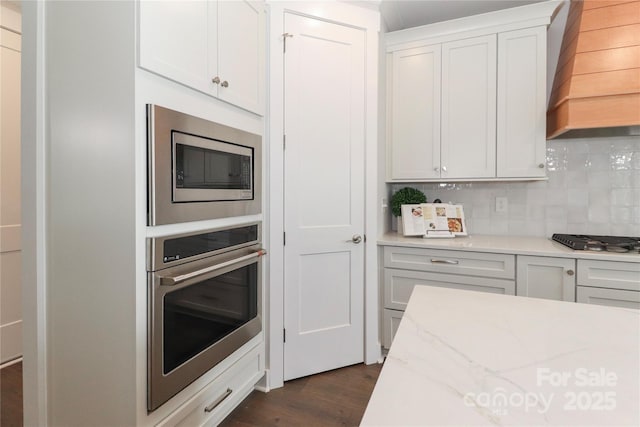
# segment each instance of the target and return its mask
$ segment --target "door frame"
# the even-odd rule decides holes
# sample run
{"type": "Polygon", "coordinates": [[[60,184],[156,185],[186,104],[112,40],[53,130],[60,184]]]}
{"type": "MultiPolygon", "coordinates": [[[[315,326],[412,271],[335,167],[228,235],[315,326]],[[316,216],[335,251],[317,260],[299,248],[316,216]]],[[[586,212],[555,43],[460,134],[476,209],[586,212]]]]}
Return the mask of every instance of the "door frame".
{"type": "Polygon", "coordinates": [[[365,235],[369,237],[365,242],[364,349],[364,359],[366,364],[381,362],[381,347],[379,333],[379,299],[377,243],[379,215],[377,207],[378,190],[378,69],[380,14],[376,10],[334,2],[277,2],[268,2],[269,37],[268,86],[269,92],[267,132],[269,143],[267,169],[267,189],[269,196],[266,211],[270,248],[270,261],[267,273],[265,327],[267,334],[267,373],[266,386],[267,390],[284,386],[284,345],[283,340],[284,318],[284,167],[283,135],[284,111],[284,55],[283,50],[284,14],[291,13],[364,30],[366,49],[365,71],[366,75],[365,132],[365,235]]]}

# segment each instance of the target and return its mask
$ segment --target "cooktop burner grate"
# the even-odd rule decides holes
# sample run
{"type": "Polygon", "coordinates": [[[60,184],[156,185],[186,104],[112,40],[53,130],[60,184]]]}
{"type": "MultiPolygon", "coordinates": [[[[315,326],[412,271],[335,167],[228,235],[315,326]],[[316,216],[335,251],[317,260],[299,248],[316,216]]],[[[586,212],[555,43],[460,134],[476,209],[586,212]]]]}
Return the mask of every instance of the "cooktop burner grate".
{"type": "Polygon", "coordinates": [[[640,237],[605,236],[587,235],[553,234],[552,239],[574,250],[605,251],[624,253],[625,252],[640,252],[640,237]]]}

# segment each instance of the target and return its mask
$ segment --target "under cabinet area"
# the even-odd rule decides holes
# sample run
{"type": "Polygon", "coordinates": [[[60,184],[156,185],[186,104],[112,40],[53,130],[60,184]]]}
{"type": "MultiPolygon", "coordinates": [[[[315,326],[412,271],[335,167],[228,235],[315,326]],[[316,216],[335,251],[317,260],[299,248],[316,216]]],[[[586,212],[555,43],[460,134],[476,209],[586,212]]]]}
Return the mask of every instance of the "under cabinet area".
{"type": "Polygon", "coordinates": [[[257,114],[262,114],[264,109],[264,6],[263,2],[241,0],[235,1],[210,1],[176,2],[146,1],[140,2],[139,25],[139,63],[140,67],[257,114]]]}
{"type": "Polygon", "coordinates": [[[575,293],[576,283],[575,278],[576,260],[567,258],[561,258],[517,255],[517,270],[516,283],[517,290],[516,295],[563,301],[575,302],[575,293]]]}
{"type": "Polygon", "coordinates": [[[584,303],[629,308],[640,309],[640,263],[635,263],[589,260],[577,260],[577,267],[578,275],[577,279],[576,296],[577,302],[584,303]]]}
{"type": "Polygon", "coordinates": [[[528,180],[545,178],[546,174],[546,72],[547,28],[552,10],[547,10],[534,19],[527,15],[516,19],[499,14],[486,14],[478,23],[471,17],[445,26],[435,25],[387,34],[387,61],[389,100],[387,108],[387,178],[388,182],[417,181],[528,180]]]}

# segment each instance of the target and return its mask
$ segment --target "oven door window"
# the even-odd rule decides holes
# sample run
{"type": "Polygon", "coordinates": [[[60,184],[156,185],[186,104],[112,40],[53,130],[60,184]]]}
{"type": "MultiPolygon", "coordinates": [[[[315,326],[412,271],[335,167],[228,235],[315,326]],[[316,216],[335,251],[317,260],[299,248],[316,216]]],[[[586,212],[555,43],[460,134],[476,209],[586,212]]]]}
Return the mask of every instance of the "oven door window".
{"type": "Polygon", "coordinates": [[[257,262],[197,283],[166,294],[163,303],[163,373],[167,374],[257,316],[257,270],[257,262]]]}
{"type": "Polygon", "coordinates": [[[174,183],[176,190],[229,190],[243,192],[252,191],[252,161],[253,150],[248,147],[200,137],[174,132],[174,183]]]}

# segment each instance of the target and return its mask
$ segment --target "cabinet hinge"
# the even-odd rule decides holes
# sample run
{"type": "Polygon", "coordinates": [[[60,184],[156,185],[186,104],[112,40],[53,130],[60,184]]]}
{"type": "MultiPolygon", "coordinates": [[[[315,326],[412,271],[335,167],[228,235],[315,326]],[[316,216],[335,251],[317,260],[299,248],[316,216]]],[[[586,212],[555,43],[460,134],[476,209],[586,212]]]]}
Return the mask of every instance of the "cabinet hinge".
{"type": "Polygon", "coordinates": [[[286,135],[283,135],[283,150],[286,150],[286,135]]]}
{"type": "Polygon", "coordinates": [[[283,232],[283,247],[286,243],[286,232],[283,232]]]}
{"type": "Polygon", "coordinates": [[[286,329],[283,329],[283,342],[287,343],[286,342],[286,329]]]}

